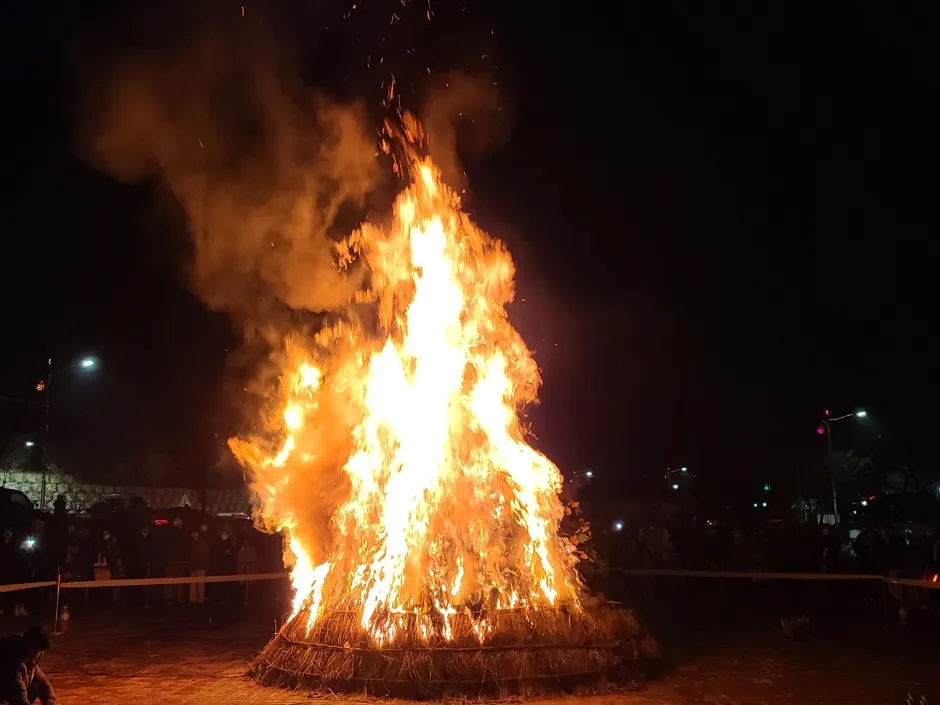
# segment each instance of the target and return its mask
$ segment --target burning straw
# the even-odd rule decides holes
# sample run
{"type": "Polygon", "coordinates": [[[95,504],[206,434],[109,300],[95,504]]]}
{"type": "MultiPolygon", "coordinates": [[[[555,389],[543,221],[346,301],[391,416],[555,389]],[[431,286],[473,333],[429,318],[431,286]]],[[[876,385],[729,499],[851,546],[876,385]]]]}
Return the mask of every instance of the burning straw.
{"type": "Polygon", "coordinates": [[[496,697],[504,695],[532,695],[546,692],[595,690],[607,684],[624,683],[646,675],[659,658],[659,644],[640,627],[630,612],[610,604],[591,608],[572,607],[512,609],[457,613],[446,617],[440,614],[383,614],[376,617],[394,626],[395,640],[382,648],[374,645],[363,628],[357,611],[334,610],[323,613],[308,634],[306,610],[300,613],[283,628],[259,655],[254,670],[255,679],[265,685],[321,692],[364,692],[371,695],[416,698],[434,698],[450,695],[473,697],[496,697]]]}
{"type": "Polygon", "coordinates": [[[505,311],[515,292],[513,260],[503,244],[479,229],[462,209],[460,198],[430,159],[419,154],[420,124],[406,117],[400,131],[388,125],[382,148],[395,156],[396,171],[409,177],[389,219],[363,227],[336,245],[337,265],[367,270],[355,304],[372,312],[371,323],[352,313],[321,329],[312,340],[295,339],[287,344],[278,398],[258,437],[231,440],[232,451],[252,472],[261,521],[285,535],[295,596],[288,623],[258,657],[256,676],[263,683],[298,688],[424,697],[446,694],[486,695],[566,689],[632,676],[657,655],[657,647],[627,612],[613,607],[584,608],[578,562],[587,559],[581,535],[563,536],[562,474],[550,459],[531,446],[520,409],[536,400],[540,379],[537,364],[505,311]]]}

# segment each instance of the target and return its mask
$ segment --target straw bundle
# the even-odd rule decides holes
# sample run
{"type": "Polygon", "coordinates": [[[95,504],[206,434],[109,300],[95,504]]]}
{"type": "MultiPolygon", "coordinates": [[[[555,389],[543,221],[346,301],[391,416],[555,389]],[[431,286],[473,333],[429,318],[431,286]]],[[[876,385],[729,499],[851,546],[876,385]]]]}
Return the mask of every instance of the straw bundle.
{"type": "Polygon", "coordinates": [[[595,689],[603,684],[629,681],[647,673],[659,658],[659,647],[627,610],[610,604],[587,608],[566,607],[493,610],[443,616],[439,614],[379,614],[377,623],[393,624],[396,632],[379,647],[361,626],[358,611],[328,610],[307,633],[308,614],[304,611],[288,622],[260,653],[252,673],[261,684],[313,691],[365,692],[372,695],[435,699],[446,695],[481,697],[595,689]]]}

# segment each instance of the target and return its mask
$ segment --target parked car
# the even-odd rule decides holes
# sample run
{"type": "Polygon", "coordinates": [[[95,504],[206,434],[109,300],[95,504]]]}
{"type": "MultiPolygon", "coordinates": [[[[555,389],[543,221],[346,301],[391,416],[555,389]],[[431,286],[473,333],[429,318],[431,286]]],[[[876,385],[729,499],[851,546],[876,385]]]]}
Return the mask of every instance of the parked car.
{"type": "Polygon", "coordinates": [[[96,531],[105,529],[116,532],[123,533],[133,532],[139,527],[150,522],[151,509],[145,500],[138,496],[114,494],[104,496],[89,508],[88,514],[95,525],[96,531]]]}
{"type": "Polygon", "coordinates": [[[202,523],[206,521],[205,515],[200,511],[189,506],[150,509],[150,519],[153,526],[157,527],[170,526],[176,518],[181,520],[183,529],[189,532],[198,529],[202,523]]]}
{"type": "Polygon", "coordinates": [[[212,517],[212,525],[220,527],[227,524],[234,530],[239,531],[243,525],[253,526],[253,520],[249,514],[242,512],[220,512],[212,517]]]}
{"type": "Polygon", "coordinates": [[[31,500],[22,491],[10,488],[0,488],[0,530],[10,529],[16,532],[24,532],[30,530],[34,520],[38,519],[47,520],[47,515],[36,508],[31,500]]]}
{"type": "Polygon", "coordinates": [[[142,497],[136,496],[116,494],[106,495],[89,509],[89,513],[93,516],[97,517],[124,512],[139,514],[143,514],[149,512],[149,505],[142,497]]]}

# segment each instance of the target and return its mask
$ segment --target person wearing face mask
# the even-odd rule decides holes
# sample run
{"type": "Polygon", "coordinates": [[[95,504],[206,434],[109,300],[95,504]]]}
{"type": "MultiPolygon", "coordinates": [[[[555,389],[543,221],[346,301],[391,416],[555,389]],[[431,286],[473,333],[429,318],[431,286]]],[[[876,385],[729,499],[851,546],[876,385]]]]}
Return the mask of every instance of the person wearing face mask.
{"type": "MultiPolygon", "coordinates": [[[[236,559],[237,547],[230,528],[226,523],[221,530],[218,537],[213,546],[212,575],[234,575],[236,571],[236,559]]],[[[218,600],[228,602],[233,598],[233,588],[236,588],[236,583],[219,583],[213,586],[218,600]]]]}
{"type": "Polygon", "coordinates": [[[63,581],[71,581],[81,579],[79,560],[80,547],[78,534],[75,525],[71,523],[67,526],[65,537],[63,541],[62,554],[61,573],[63,581]]]}
{"type": "MultiPolygon", "coordinates": [[[[123,577],[123,556],[116,537],[111,532],[106,530],[102,534],[102,538],[94,568],[96,581],[108,581],[114,579],[119,579],[123,577]]],[[[93,595],[101,606],[112,606],[118,604],[120,600],[120,588],[116,587],[109,591],[104,589],[96,591],[93,595]]]]}
{"type": "MultiPolygon", "coordinates": [[[[165,537],[166,577],[185,577],[188,573],[187,559],[189,552],[189,540],[182,526],[182,520],[178,517],[174,517],[165,537]]],[[[184,603],[186,586],[182,584],[165,585],[164,592],[164,598],[167,604],[184,603]]]]}
{"type": "MultiPolygon", "coordinates": [[[[241,537],[238,543],[238,551],[236,555],[236,567],[238,575],[248,575],[258,568],[259,562],[259,557],[257,549],[255,545],[254,532],[250,525],[243,526],[241,537]]],[[[243,581],[238,584],[238,590],[244,594],[244,598],[247,604],[249,597],[248,581],[243,581]]]]}
{"type": "MultiPolygon", "coordinates": [[[[189,556],[190,577],[206,577],[211,556],[210,547],[203,534],[199,531],[193,531],[191,535],[190,551],[189,556]]],[[[190,584],[189,598],[190,603],[202,604],[205,600],[206,582],[195,582],[190,584]]]]}
{"type": "MultiPolygon", "coordinates": [[[[150,528],[149,524],[144,524],[138,531],[127,557],[127,569],[128,577],[136,579],[143,579],[151,577],[150,572],[150,566],[152,559],[153,548],[150,528]]],[[[148,586],[132,588],[134,602],[141,606],[148,604],[147,595],[148,586]]]]}

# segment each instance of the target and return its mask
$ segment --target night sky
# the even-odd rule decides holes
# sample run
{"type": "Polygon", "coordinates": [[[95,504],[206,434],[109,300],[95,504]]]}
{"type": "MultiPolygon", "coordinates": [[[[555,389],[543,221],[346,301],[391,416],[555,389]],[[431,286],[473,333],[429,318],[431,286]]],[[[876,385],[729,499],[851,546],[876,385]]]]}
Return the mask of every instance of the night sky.
{"type": "Polygon", "coordinates": [[[191,254],[185,220],[156,180],[125,185],[87,165],[76,153],[75,126],[82,70],[75,47],[89,41],[114,58],[139,44],[169,52],[209,24],[237,36],[239,23],[261,21],[288,48],[298,76],[337,97],[377,108],[389,70],[420,94],[431,78],[454,68],[496,82],[505,121],[486,150],[458,143],[468,182],[467,207],[486,230],[507,242],[518,265],[518,293],[510,313],[544,370],[541,404],[529,412],[539,444],[566,472],[591,466],[603,486],[625,495],[669,465],[687,465],[711,488],[745,487],[790,474],[825,451],[814,430],[821,411],[870,410],[868,426],[839,429],[845,444],[866,433],[890,436],[913,462],[932,463],[938,351],[935,216],[930,202],[937,185],[936,49],[927,32],[937,12],[921,3],[922,16],[904,15],[886,3],[859,3],[843,14],[811,3],[623,3],[614,10],[592,2],[521,11],[519,3],[432,0],[429,24],[425,5],[371,0],[268,2],[225,2],[140,5],[110,1],[91,11],[74,3],[18,3],[4,29],[4,217],[2,290],[5,316],[0,379],[0,409],[5,433],[39,431],[36,383],[50,354],[61,366],[92,352],[102,363],[93,376],[65,372],[55,380],[54,423],[92,463],[113,462],[143,448],[161,452],[183,469],[224,456],[224,439],[245,426],[240,389],[252,372],[241,357],[238,331],[223,312],[209,313],[187,286],[186,266],[191,254]]]}

